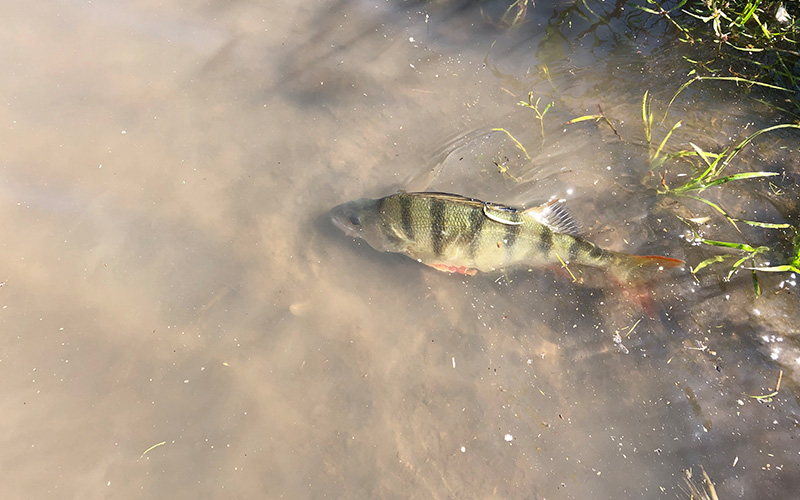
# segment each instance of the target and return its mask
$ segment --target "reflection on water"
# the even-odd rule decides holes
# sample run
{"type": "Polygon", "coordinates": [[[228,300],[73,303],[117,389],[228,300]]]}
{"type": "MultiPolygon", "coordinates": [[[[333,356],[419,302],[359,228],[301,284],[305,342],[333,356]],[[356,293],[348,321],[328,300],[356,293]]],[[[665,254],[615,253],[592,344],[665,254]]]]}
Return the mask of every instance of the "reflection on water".
{"type": "MultiPolygon", "coordinates": [[[[715,252],[690,244],[670,202],[656,198],[641,123],[641,98],[646,89],[663,109],[688,70],[666,24],[608,2],[538,2],[525,25],[509,30],[498,26],[501,2],[418,4],[341,1],[323,4],[223,2],[158,4],[134,0],[117,5],[46,2],[35,7],[8,3],[0,53],[3,64],[0,188],[4,232],[0,314],[4,488],[8,497],[142,498],[684,498],[685,470],[705,467],[721,498],[791,498],[798,487],[798,362],[796,276],[763,276],[761,298],[755,299],[747,271],[724,283],[716,273],[680,277],[656,286],[663,311],[658,321],[649,320],[618,291],[580,285],[552,270],[466,277],[445,275],[344,237],[327,221],[327,209],[348,199],[383,195],[411,183],[515,205],[562,196],[593,241],[620,251],[674,255],[695,264],[715,252]],[[534,109],[516,105],[531,92],[551,107],[540,122],[534,109]],[[598,104],[621,138],[600,122],[564,123],[598,111],[598,104]]],[[[718,150],[775,119],[760,104],[722,89],[699,87],[683,94],[656,132],[659,141],[675,121],[684,120],[667,147],[718,150]]],[[[773,185],[787,193],[785,203],[757,183],[706,193],[730,211],[765,220],[797,222],[792,198],[797,152],[789,134],[771,134],[739,155],[737,168],[788,171],[773,185]]],[[[714,218],[706,237],[739,238],[732,225],[714,218]]],[[[768,244],[780,243],[775,232],[747,227],[743,236],[768,244]]],[[[694,215],[709,215],[702,205],[689,205],[694,215]]]]}

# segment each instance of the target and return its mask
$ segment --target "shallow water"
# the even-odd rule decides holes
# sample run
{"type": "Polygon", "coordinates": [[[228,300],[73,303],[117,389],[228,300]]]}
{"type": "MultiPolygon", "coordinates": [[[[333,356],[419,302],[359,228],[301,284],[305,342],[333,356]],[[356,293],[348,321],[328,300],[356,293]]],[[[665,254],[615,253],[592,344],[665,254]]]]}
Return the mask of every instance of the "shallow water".
{"type": "MultiPolygon", "coordinates": [[[[726,267],[693,277],[680,274],[656,286],[661,314],[651,321],[617,289],[577,283],[550,269],[465,277],[440,274],[401,256],[381,254],[339,233],[326,218],[329,208],[348,199],[389,194],[399,187],[448,191],[511,204],[530,204],[562,196],[590,239],[613,250],[675,256],[693,265],[720,251],[692,244],[676,214],[714,217],[702,231],[707,238],[780,245],[779,231],[742,227],[743,236],[705,205],[658,199],[659,173],[648,177],[648,153],[641,118],[642,95],[648,90],[659,118],[689,69],[669,27],[617,2],[538,2],[526,24],[512,31],[500,26],[501,4],[372,2],[340,1],[322,3],[172,2],[3,4],[9,27],[0,34],[3,67],[0,190],[3,207],[0,372],[2,394],[0,461],[7,498],[685,498],[685,470],[707,470],[721,498],[785,499],[799,489],[798,382],[800,375],[796,276],[761,275],[762,296],[756,300],[747,271],[725,283],[726,267]],[[616,129],[591,121],[564,126],[569,119],[598,112],[598,104],[616,129]],[[517,105],[531,91],[548,110],[541,125],[534,110],[517,105]],[[769,400],[749,397],[773,392],[782,370],[779,392],[769,400]],[[531,160],[500,130],[505,129],[523,144],[531,160]]],[[[653,134],[658,142],[677,120],[684,120],[666,148],[719,150],[782,118],[736,88],[694,85],[677,99],[653,134]]],[[[781,172],[773,192],[765,181],[704,192],[731,211],[753,219],[796,223],[797,134],[781,131],[766,135],[741,152],[730,168],[781,172]]]]}

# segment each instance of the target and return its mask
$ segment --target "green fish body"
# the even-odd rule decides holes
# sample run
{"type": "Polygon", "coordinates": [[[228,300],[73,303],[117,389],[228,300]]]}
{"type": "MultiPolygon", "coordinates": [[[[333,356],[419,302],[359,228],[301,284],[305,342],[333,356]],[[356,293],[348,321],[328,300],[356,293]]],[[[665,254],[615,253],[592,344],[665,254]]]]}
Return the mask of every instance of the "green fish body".
{"type": "Polygon", "coordinates": [[[332,221],[348,235],[363,239],[376,250],[400,253],[438,270],[473,275],[477,271],[486,272],[517,267],[540,267],[554,264],[588,266],[608,270],[617,281],[628,284],[640,284],[649,280],[657,270],[684,265],[681,260],[657,256],[637,256],[603,249],[578,235],[577,226],[564,209],[554,203],[522,210],[452,194],[427,192],[401,193],[378,199],[362,199],[339,205],[331,210],[332,221]]]}

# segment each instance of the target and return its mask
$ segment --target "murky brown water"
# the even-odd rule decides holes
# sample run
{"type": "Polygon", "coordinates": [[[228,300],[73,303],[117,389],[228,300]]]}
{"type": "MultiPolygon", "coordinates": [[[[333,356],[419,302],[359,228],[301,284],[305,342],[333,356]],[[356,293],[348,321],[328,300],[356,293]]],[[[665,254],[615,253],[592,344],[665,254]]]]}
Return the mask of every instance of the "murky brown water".
{"type": "MultiPolygon", "coordinates": [[[[524,27],[511,31],[495,26],[503,10],[498,4],[414,6],[399,2],[131,2],[2,2],[6,28],[1,31],[0,188],[4,232],[0,273],[0,423],[4,498],[596,498],[684,498],[684,470],[705,467],[722,498],[789,499],[800,487],[797,296],[794,276],[762,276],[763,296],[756,300],[746,271],[725,284],[712,272],[698,283],[685,275],[658,286],[662,317],[650,321],[618,291],[580,285],[550,269],[466,278],[437,273],[400,256],[381,254],[340,234],[327,220],[327,209],[347,199],[388,194],[401,186],[442,190],[514,204],[563,196],[591,239],[611,249],[676,256],[695,264],[715,251],[685,242],[686,228],[653,193],[641,120],[641,96],[648,89],[661,113],[688,71],[660,23],[604,2],[539,4],[524,27]],[[534,111],[517,105],[530,92],[555,106],[545,114],[543,133],[534,111]],[[597,111],[599,104],[624,140],[603,124],[564,122],[597,111]],[[773,391],[783,369],[780,391],[770,401],[748,397],[773,391]],[[504,132],[502,127],[521,141],[532,158],[529,162],[504,132]]],[[[685,120],[669,147],[686,148],[689,140],[716,151],[779,117],[740,93],[700,86],[678,99],[657,140],[679,119],[685,120]]],[[[796,222],[794,184],[781,177],[786,202],[771,203],[764,184],[707,194],[754,219],[796,222]]],[[[739,169],[765,168],[797,176],[796,133],[774,133],[738,156],[739,169]]],[[[723,219],[709,228],[707,238],[741,238],[723,219]]],[[[774,245],[778,237],[762,228],[743,229],[748,237],[774,245]]]]}

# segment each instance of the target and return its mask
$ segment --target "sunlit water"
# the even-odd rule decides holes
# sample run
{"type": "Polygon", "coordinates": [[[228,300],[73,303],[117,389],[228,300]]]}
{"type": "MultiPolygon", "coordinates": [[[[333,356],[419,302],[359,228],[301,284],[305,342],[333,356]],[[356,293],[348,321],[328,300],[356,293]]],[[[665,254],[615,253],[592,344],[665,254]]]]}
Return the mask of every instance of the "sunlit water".
{"type": "MultiPolygon", "coordinates": [[[[651,175],[640,104],[645,90],[653,97],[655,144],[681,119],[665,150],[700,148],[717,152],[781,118],[738,88],[696,84],[679,96],[662,122],[668,103],[692,67],[680,57],[689,53],[666,23],[616,2],[539,2],[520,28],[502,27],[503,4],[344,2],[42,2],[3,2],[0,195],[3,232],[0,298],[1,461],[3,498],[505,498],[548,499],[686,498],[686,471],[701,485],[701,465],[715,483],[719,498],[793,499],[800,486],[796,275],[761,275],[762,296],[756,299],[748,270],[724,282],[731,260],[693,278],[684,272],[654,286],[661,312],[655,321],[599,275],[580,285],[553,269],[465,277],[442,274],[401,256],[380,254],[340,233],[327,219],[329,207],[350,199],[388,194],[401,187],[447,191],[521,206],[563,197],[591,240],[614,250],[678,257],[693,265],[720,251],[691,243],[691,232],[676,216],[713,218],[701,229],[707,238],[780,245],[780,231],[742,226],[742,234],[705,204],[657,198],[661,170],[651,175]],[[566,125],[566,121],[601,111],[615,127],[593,120],[566,125]],[[541,123],[534,109],[518,105],[530,91],[540,113],[552,102],[541,123]]],[[[780,131],[764,136],[740,153],[731,169],[781,171],[781,177],[709,190],[705,194],[742,218],[796,223],[797,134],[780,131]]],[[[677,184],[679,172],[668,172],[664,181],[677,184]]]]}

